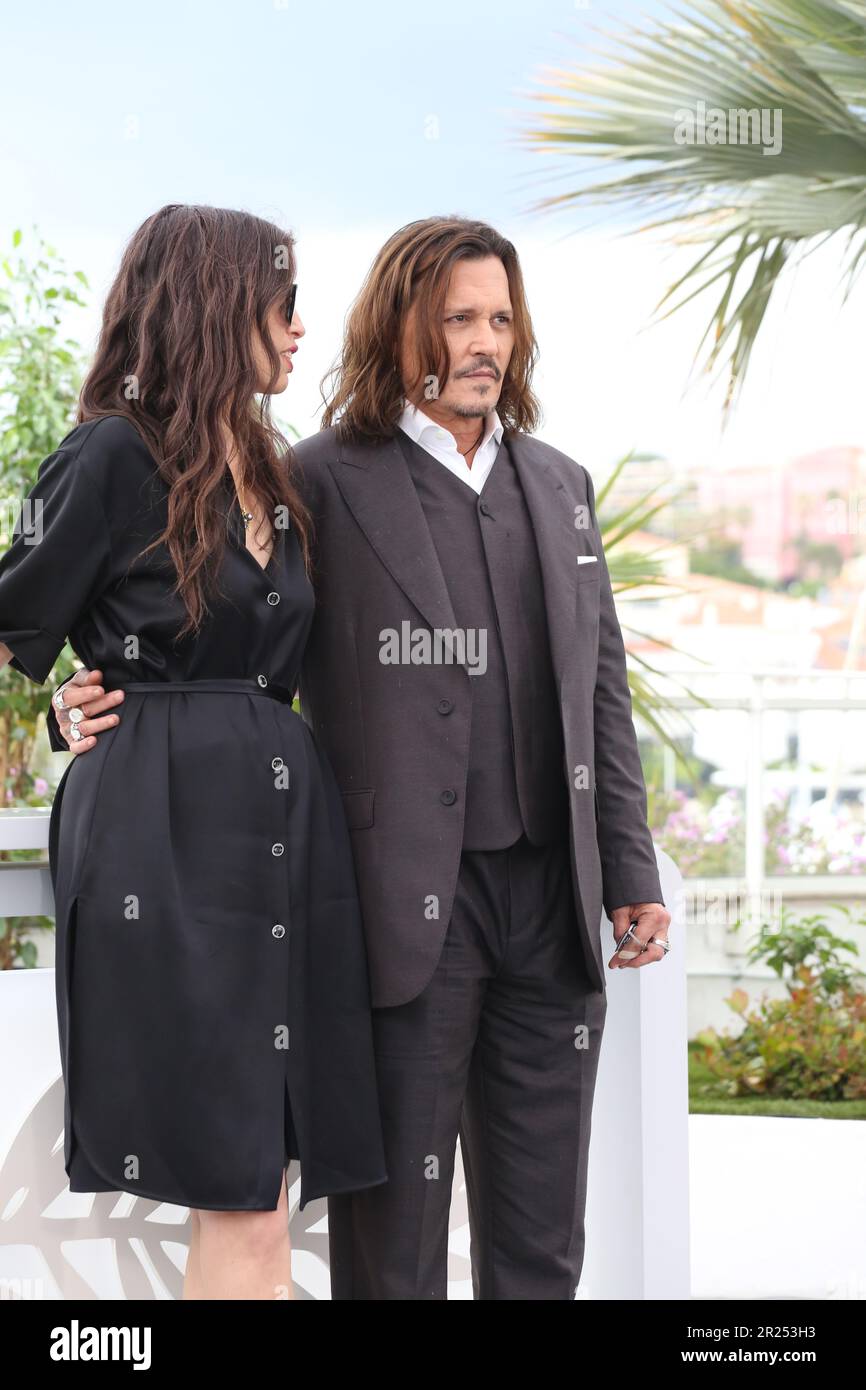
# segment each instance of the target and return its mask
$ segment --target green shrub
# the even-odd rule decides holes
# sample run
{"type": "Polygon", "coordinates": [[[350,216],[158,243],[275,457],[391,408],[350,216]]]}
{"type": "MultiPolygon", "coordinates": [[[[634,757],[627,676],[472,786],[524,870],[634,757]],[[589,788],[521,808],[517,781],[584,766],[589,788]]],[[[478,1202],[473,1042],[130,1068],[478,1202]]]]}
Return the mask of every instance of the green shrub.
{"type": "MultiPolygon", "coordinates": [[[[863,976],[841,957],[846,954],[857,956],[857,942],[836,937],[819,914],[795,921],[784,907],[778,925],[763,925],[748,954],[749,961],[766,963],[785,984],[786,996],[772,999],[764,995],[750,1010],[748,993],[739,987],[725,1002],[743,1021],[742,1031],[735,1035],[707,1028],[697,1036],[707,1068],[724,1083],[731,1096],[756,1095],[823,1100],[866,1100],[866,995],[863,976]]],[[[866,923],[862,916],[852,923],[862,928],[866,923]]],[[[851,920],[851,913],[844,907],[838,909],[851,920]]]]}

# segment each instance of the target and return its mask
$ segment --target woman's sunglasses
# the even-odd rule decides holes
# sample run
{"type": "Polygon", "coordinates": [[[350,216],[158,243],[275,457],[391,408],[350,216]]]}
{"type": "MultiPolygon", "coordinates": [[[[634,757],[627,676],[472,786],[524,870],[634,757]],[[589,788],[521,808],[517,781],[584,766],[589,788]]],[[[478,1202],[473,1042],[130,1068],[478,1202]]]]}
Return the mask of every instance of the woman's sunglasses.
{"type": "Polygon", "coordinates": [[[296,295],[297,291],[297,282],[294,282],[290,288],[285,308],[285,314],[287,322],[291,324],[293,320],[296,295]]]}

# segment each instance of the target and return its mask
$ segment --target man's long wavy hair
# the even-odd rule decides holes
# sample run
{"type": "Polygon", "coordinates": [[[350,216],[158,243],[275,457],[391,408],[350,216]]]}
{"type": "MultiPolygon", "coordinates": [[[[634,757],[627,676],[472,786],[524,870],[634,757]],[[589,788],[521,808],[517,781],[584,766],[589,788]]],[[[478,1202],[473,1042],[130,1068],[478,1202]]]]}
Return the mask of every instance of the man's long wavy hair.
{"type": "Polygon", "coordinates": [[[444,383],[450,376],[450,361],[444,331],[444,307],[448,285],[455,264],[462,259],[500,258],[507,273],[514,325],[514,350],[503,380],[497,410],[504,427],[532,433],[540,419],[540,406],[530,387],[538,352],[525,294],[521,269],[514,245],[486,223],[455,217],[435,217],[410,223],[396,232],[380,250],[350,311],[341,352],[320,385],[325,405],[321,428],[337,425],[348,439],[393,437],[406,396],[416,400],[424,377],[432,376],[444,383]],[[416,315],[415,326],[418,372],[414,382],[403,382],[400,369],[402,337],[408,313],[414,304],[416,315]]]}
{"type": "Polygon", "coordinates": [[[164,543],[177,574],[175,587],[188,613],[178,637],[198,630],[206,614],[227,539],[226,480],[231,478],[220,420],[227,424],[237,445],[244,499],[259,498],[268,517],[287,517],[298,535],[305,566],[309,574],[311,519],[291,479],[293,459],[289,444],[270,420],[269,395],[280,375],[280,358],[265,328],[271,307],[286,300],[295,277],[294,237],[279,227],[242,211],[172,204],[151,215],[131,237],[106,300],[95,359],[80,393],[78,422],[118,415],[126,417],[141,434],[169,488],[166,529],[138,558],[164,543]],[[261,395],[253,353],[256,328],[269,358],[272,377],[261,395]]]}

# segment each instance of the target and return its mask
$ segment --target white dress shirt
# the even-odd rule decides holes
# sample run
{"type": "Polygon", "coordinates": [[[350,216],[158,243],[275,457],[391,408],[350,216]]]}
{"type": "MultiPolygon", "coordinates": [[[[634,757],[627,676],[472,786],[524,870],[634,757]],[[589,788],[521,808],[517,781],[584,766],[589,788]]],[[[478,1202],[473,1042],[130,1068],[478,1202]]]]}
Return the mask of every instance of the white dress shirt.
{"type": "Polygon", "coordinates": [[[411,438],[477,493],[481,492],[499,449],[504,428],[495,409],[484,416],[485,428],[482,440],[475,453],[470,468],[458,450],[455,437],[423,412],[407,401],[397,425],[411,438]]]}

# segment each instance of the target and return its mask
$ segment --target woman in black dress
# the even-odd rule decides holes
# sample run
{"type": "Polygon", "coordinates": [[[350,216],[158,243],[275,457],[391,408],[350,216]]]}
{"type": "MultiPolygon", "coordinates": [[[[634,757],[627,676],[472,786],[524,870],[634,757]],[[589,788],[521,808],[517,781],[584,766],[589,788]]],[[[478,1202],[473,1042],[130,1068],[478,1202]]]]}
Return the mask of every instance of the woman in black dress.
{"type": "MultiPolygon", "coordinates": [[[[131,240],[107,300],[96,358],[81,393],[79,423],[43,463],[12,545],[0,562],[0,659],[37,682],[45,681],[67,637],[82,662],[125,692],[123,720],[107,714],[91,728],[107,730],[65,769],[51,812],[50,855],[56,905],[56,987],[65,1098],[65,1164],[72,1192],[119,1190],[190,1207],[194,1229],[184,1297],[261,1298],[291,1295],[285,1168],[289,1157],[301,1159],[301,1202],[386,1181],[372,1046],[366,957],[348,834],[333,771],[291,702],[313,613],[311,522],[291,482],[291,451],[268,420],[267,396],[285,389],[302,326],[295,312],[293,239],[280,228],[238,211],[172,205],[147,220],[131,240]]],[[[76,716],[82,686],[65,687],[76,716]]]]}

